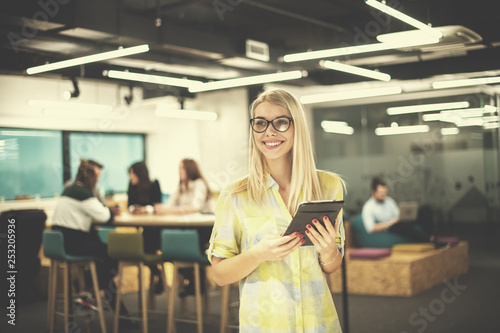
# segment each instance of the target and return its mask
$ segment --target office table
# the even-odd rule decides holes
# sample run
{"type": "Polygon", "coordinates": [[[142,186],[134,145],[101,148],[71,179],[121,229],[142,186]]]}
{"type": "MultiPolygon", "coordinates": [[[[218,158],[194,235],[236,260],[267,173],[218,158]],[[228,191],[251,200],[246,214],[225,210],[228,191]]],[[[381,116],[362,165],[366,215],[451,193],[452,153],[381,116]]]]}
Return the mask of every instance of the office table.
{"type": "Polygon", "coordinates": [[[144,227],[148,226],[169,227],[212,227],[215,221],[215,216],[212,214],[202,214],[176,215],[139,214],[123,213],[114,217],[114,221],[110,224],[105,225],[99,224],[102,226],[119,226],[144,227]]]}

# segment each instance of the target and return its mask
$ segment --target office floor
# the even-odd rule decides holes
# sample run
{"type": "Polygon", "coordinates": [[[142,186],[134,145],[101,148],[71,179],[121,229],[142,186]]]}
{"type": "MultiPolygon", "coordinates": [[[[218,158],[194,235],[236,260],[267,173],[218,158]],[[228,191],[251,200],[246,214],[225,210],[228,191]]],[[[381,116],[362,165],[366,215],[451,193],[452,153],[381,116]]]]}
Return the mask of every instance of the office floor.
{"type": "MultiPolygon", "coordinates": [[[[416,332],[451,332],[458,333],[481,332],[500,332],[500,287],[498,281],[500,281],[500,230],[464,226],[449,233],[469,242],[470,271],[453,281],[446,282],[412,297],[395,297],[348,295],[349,324],[345,322],[341,294],[334,294],[335,303],[345,333],[383,332],[409,333],[416,332]]],[[[18,307],[15,327],[6,324],[5,315],[0,324],[0,332],[46,332],[46,299],[40,299],[18,307]]],[[[204,314],[204,332],[219,332],[220,306],[220,293],[216,290],[210,294],[210,307],[204,314]]],[[[149,332],[166,332],[166,317],[167,309],[164,296],[160,295],[156,298],[157,311],[149,315],[149,332]]],[[[177,332],[182,333],[196,332],[196,324],[177,322],[177,332]]],[[[125,294],[125,303],[130,310],[136,308],[136,293],[125,294]]],[[[71,333],[87,332],[82,318],[76,320],[71,333]]],[[[195,319],[194,298],[189,297],[187,318],[195,319]]],[[[112,314],[107,311],[106,316],[108,331],[112,330],[112,314]]],[[[135,328],[120,328],[121,333],[140,332],[140,327],[135,328]]],[[[62,317],[57,317],[56,332],[63,332],[62,317]]],[[[91,324],[91,332],[100,332],[97,320],[91,324]]],[[[231,311],[233,324],[237,319],[237,312],[235,308],[231,311]]],[[[233,300],[237,299],[237,288],[232,293],[233,300]]]]}

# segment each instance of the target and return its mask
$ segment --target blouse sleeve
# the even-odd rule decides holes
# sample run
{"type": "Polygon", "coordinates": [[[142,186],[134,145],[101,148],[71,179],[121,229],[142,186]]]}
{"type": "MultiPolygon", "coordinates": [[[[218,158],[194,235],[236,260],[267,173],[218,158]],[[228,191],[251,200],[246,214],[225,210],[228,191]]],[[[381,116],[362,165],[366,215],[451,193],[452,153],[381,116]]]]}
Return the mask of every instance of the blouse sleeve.
{"type": "Polygon", "coordinates": [[[157,203],[161,203],[162,201],[162,194],[158,180],[155,180],[152,184],[151,191],[151,195],[150,200],[151,198],[151,204],[153,205],[157,203]]]}
{"type": "Polygon", "coordinates": [[[207,254],[209,260],[212,261],[212,256],[223,258],[230,258],[239,254],[241,250],[241,226],[234,205],[234,196],[229,196],[227,192],[223,190],[219,196],[215,206],[215,221],[210,240],[210,245],[207,254]]]}
{"type": "Polygon", "coordinates": [[[192,196],[191,207],[195,209],[197,212],[201,211],[207,201],[207,192],[208,190],[206,184],[200,179],[193,182],[193,191],[192,196]]]}

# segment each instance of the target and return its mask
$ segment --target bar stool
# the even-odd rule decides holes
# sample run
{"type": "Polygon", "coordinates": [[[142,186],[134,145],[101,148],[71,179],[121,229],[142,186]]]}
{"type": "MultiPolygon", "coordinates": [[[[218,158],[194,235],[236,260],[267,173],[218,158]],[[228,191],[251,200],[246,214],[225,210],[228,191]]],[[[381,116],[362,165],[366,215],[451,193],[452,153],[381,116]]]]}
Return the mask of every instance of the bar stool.
{"type": "Polygon", "coordinates": [[[142,329],[143,333],[148,333],[148,327],[147,306],[146,297],[146,289],[142,277],[145,264],[150,265],[161,264],[161,277],[163,281],[165,289],[166,300],[168,300],[167,285],[162,256],[158,254],[152,254],[144,253],[143,244],[143,238],[141,233],[136,233],[112,231],[108,233],[108,254],[111,258],[119,260],[118,267],[118,282],[116,300],[116,305],[114,321],[114,332],[117,333],[119,329],[120,301],[122,290],[123,271],[125,266],[137,266],[139,270],[139,283],[140,297],[139,302],[141,306],[142,316],[142,329]]]}
{"type": "Polygon", "coordinates": [[[57,230],[44,230],[42,238],[44,255],[51,260],[51,265],[49,270],[48,303],[48,327],[50,333],[54,332],[55,316],[55,305],[57,289],[57,271],[60,265],[63,269],[64,275],[63,281],[64,295],[64,327],[66,333],[69,333],[69,296],[70,292],[69,277],[71,266],[72,264],[83,265],[88,265],[90,268],[95,297],[96,298],[102,333],[106,333],[106,329],[104,316],[102,302],[99,290],[95,261],[100,260],[98,257],[86,256],[75,256],[66,254],[64,247],[64,237],[61,231],[57,230]]]}
{"type": "Polygon", "coordinates": [[[161,245],[163,261],[173,261],[173,278],[169,301],[169,311],[167,325],[167,332],[172,333],[176,331],[174,319],[175,310],[174,305],[177,292],[179,268],[194,268],[195,282],[195,290],[198,333],[203,333],[202,313],[200,279],[200,264],[205,265],[210,265],[207,256],[201,253],[199,245],[199,237],[196,230],[166,229],[162,231],[161,245]]]}

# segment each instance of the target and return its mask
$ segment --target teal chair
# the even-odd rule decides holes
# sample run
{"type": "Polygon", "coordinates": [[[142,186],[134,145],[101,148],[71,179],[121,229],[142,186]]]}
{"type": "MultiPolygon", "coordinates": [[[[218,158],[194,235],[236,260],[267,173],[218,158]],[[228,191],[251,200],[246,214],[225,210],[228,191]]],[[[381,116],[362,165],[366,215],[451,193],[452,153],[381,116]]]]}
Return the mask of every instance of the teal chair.
{"type": "MultiPolygon", "coordinates": [[[[160,276],[164,283],[166,299],[168,301],[167,285],[162,256],[158,254],[152,254],[144,253],[142,233],[136,232],[123,232],[111,231],[107,233],[108,249],[108,254],[110,258],[118,260],[118,281],[116,299],[116,305],[114,321],[114,332],[118,333],[119,329],[120,300],[121,296],[123,283],[124,267],[132,265],[138,267],[139,287],[140,296],[139,301],[142,314],[142,329],[143,333],[148,333],[148,318],[147,313],[146,290],[145,284],[142,277],[145,265],[159,265],[161,274],[160,276]]],[[[150,292],[150,298],[152,297],[150,292]]]]}
{"type": "MultiPolygon", "coordinates": [[[[106,333],[106,329],[101,296],[100,295],[95,262],[101,259],[97,257],[87,256],[77,256],[69,255],[65,252],[64,243],[64,238],[62,232],[58,230],[44,230],[42,238],[44,256],[52,260],[49,272],[48,301],[48,328],[50,333],[54,332],[55,318],[55,305],[57,289],[57,272],[59,267],[63,267],[64,309],[64,328],[66,333],[69,333],[69,317],[70,285],[69,281],[70,279],[71,265],[78,265],[82,276],[83,274],[82,266],[89,266],[91,273],[95,297],[96,298],[102,333],[106,333]]],[[[83,287],[83,277],[80,280],[80,286],[83,287]]]]}
{"type": "Polygon", "coordinates": [[[173,264],[173,278],[169,301],[169,311],[167,325],[167,332],[175,332],[175,324],[174,319],[175,311],[174,307],[177,291],[176,289],[179,284],[179,268],[194,268],[196,308],[197,316],[197,333],[203,333],[203,331],[201,296],[200,265],[210,265],[207,256],[201,253],[198,233],[196,230],[164,229],[161,235],[161,248],[162,256],[164,261],[171,261],[173,264]]]}
{"type": "Polygon", "coordinates": [[[103,226],[99,226],[95,229],[97,229],[98,236],[100,239],[104,244],[108,244],[108,234],[116,230],[116,227],[103,226]]]}
{"type": "Polygon", "coordinates": [[[380,232],[372,233],[368,233],[365,228],[363,222],[361,214],[358,214],[353,220],[351,224],[351,233],[354,239],[355,246],[361,248],[365,247],[374,248],[392,248],[392,246],[396,244],[407,243],[411,243],[410,239],[401,235],[389,232],[385,230],[380,232]]]}

